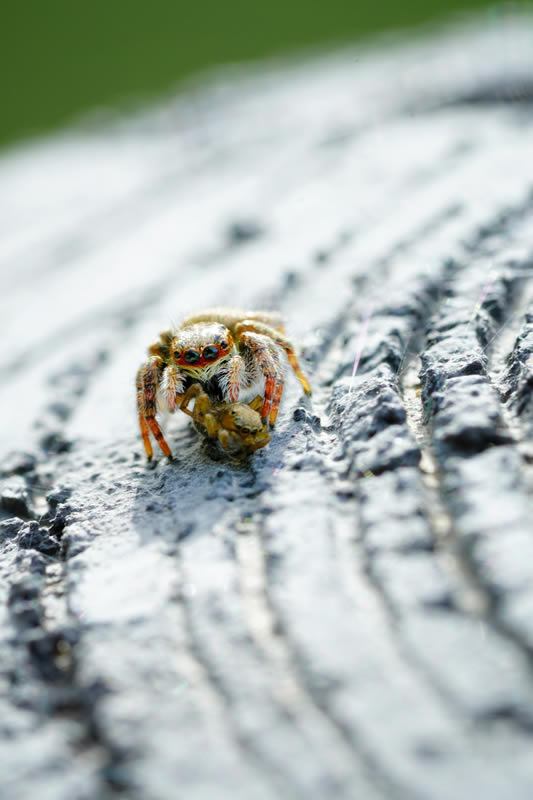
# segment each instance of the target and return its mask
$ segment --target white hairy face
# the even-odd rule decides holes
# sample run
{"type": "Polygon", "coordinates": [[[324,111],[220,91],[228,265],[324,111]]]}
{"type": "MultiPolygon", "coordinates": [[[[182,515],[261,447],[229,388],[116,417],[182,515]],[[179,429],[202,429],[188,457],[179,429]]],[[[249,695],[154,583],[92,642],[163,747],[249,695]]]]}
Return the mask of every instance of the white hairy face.
{"type": "Polygon", "coordinates": [[[219,323],[198,323],[179,330],[171,343],[171,354],[174,361],[183,373],[194,377],[203,382],[210,380],[231,357],[234,350],[233,339],[229,330],[223,325],[219,323]]]}

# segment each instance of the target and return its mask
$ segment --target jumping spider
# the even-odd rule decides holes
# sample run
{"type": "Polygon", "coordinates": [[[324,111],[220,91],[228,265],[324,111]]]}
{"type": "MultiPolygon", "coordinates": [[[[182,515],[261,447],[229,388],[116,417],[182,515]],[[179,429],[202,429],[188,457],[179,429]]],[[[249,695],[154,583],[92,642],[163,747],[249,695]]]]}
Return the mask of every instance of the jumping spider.
{"type": "Polygon", "coordinates": [[[165,408],[173,412],[191,385],[198,382],[210,399],[216,403],[230,403],[243,402],[260,394],[263,398],[261,416],[263,424],[274,426],[284,386],[283,350],[306,393],[311,394],[311,386],[301,370],[292,345],[285,335],[281,317],[277,312],[260,311],[256,312],[222,308],[214,308],[186,318],[178,328],[161,332],[159,341],[151,345],[148,350],[150,357],[140,367],[137,374],[137,402],[141,434],[148,459],[152,458],[151,431],[164,454],[171,458],[172,454],[156,419],[156,410],[165,408]]]}
{"type": "Polygon", "coordinates": [[[196,426],[206,433],[209,438],[217,440],[223,448],[229,452],[240,456],[249,454],[265,446],[270,440],[270,435],[258,412],[263,404],[263,398],[258,394],[249,404],[239,403],[230,404],[224,403],[212,403],[210,399],[199,384],[195,383],[188,389],[180,403],[180,409],[192,417],[196,426]],[[193,411],[188,410],[188,403],[194,398],[195,402],[193,411]]]}

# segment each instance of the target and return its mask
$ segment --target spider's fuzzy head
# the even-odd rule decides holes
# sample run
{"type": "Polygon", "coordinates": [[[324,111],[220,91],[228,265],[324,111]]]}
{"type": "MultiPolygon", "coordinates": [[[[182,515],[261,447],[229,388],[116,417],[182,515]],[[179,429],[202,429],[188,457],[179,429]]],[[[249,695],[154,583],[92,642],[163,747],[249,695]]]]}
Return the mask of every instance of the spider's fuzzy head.
{"type": "Polygon", "coordinates": [[[219,323],[212,322],[195,324],[179,329],[170,344],[171,357],[183,373],[188,374],[202,381],[207,381],[216,374],[220,367],[231,355],[233,348],[233,339],[228,328],[219,323]]]}

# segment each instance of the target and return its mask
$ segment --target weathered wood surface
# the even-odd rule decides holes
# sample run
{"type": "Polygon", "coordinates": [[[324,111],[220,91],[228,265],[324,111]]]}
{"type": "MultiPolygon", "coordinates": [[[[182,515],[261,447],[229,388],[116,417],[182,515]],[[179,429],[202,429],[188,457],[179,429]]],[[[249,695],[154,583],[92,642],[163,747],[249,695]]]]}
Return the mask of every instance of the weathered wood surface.
{"type": "Polygon", "coordinates": [[[533,26],[529,20],[497,17],[490,23],[412,43],[384,46],[221,83],[132,120],[66,134],[13,153],[0,160],[2,466],[0,544],[0,796],[8,800],[78,800],[123,794],[136,800],[217,800],[470,798],[528,800],[533,796],[533,531],[531,521],[533,478],[533,26]],[[246,466],[212,459],[184,417],[165,423],[177,464],[158,456],[154,470],[145,466],[135,420],[133,376],[147,346],[162,327],[212,303],[280,308],[302,350],[316,393],[306,402],[291,374],[273,442],[246,466]]]}

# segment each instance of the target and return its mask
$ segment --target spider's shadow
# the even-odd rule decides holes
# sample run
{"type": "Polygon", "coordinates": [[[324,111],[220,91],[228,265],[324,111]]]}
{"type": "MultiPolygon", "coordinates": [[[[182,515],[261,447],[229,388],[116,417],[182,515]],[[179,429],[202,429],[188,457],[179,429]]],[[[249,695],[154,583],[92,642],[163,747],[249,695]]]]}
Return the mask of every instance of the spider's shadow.
{"type": "Polygon", "coordinates": [[[268,491],[273,473],[283,461],[285,451],[294,432],[294,422],[289,425],[286,420],[273,431],[270,443],[250,456],[238,458],[227,455],[217,444],[198,433],[190,423],[168,439],[176,458],[171,462],[158,454],[154,454],[154,461],[137,471],[133,517],[132,522],[139,534],[141,543],[148,544],[155,537],[162,539],[171,547],[191,534],[209,533],[223,520],[236,522],[251,515],[261,505],[263,497],[268,491]]]}

